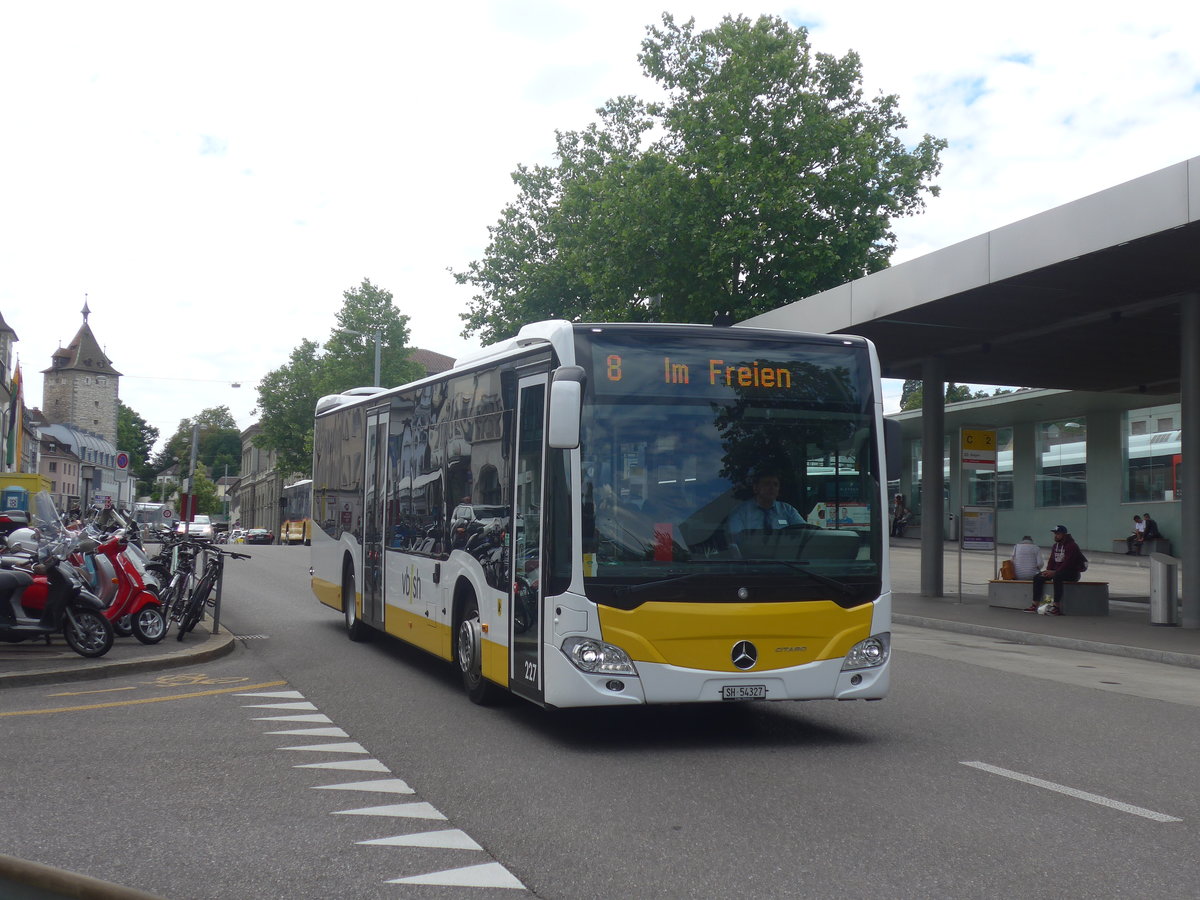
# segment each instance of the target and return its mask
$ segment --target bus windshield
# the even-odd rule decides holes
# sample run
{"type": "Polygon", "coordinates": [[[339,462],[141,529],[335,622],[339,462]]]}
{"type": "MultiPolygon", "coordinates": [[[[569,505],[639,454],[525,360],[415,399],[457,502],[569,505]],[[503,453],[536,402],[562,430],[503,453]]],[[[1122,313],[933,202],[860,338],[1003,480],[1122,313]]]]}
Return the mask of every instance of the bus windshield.
{"type": "MultiPolygon", "coordinates": [[[[579,360],[590,366],[581,440],[584,572],[589,596],[597,602],[629,607],[645,600],[705,599],[706,586],[745,585],[760,600],[831,599],[845,606],[875,600],[881,588],[881,503],[869,355],[866,346],[829,338],[786,340],[739,334],[737,329],[709,330],[707,340],[609,327],[579,332],[579,360]]],[[[718,596],[733,599],[728,589],[718,596]]]]}

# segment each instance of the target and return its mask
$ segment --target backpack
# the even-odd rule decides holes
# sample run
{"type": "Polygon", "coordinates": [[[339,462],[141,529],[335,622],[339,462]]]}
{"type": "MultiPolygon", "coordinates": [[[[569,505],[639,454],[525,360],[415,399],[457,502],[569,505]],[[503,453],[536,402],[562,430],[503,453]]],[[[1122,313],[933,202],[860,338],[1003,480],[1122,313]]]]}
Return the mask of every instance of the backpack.
{"type": "Polygon", "coordinates": [[[1080,573],[1088,571],[1088,561],[1081,551],[1080,555],[1081,563],[1079,569],[1080,573]]]}

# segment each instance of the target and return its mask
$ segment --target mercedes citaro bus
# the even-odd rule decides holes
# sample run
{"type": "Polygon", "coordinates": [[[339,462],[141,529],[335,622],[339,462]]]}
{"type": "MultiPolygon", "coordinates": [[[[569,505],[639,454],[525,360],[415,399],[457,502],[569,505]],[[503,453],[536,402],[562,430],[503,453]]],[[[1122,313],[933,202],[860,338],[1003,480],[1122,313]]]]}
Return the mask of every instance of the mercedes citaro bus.
{"type": "Polygon", "coordinates": [[[501,690],[552,707],[770,700],[881,699],[889,688],[891,603],[888,568],[885,446],[878,360],[871,342],[855,336],[802,334],[738,327],[655,324],[600,325],[550,321],[525,326],[517,336],[458,361],[454,369],[393,389],[362,388],[322,398],[316,407],[312,491],[312,587],[320,601],[342,613],[351,640],[382,631],[455,664],[472,701],[486,702],[501,690]]]}

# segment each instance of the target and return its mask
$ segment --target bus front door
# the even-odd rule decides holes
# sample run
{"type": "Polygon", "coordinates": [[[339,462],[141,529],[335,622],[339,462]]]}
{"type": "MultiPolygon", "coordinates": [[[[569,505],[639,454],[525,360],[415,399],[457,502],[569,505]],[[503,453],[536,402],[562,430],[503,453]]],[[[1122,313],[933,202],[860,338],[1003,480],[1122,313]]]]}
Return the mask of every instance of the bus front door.
{"type": "Polygon", "coordinates": [[[543,641],[542,584],[539,573],[542,553],[542,495],[544,480],[544,429],[546,410],[545,400],[547,375],[541,374],[519,380],[515,468],[513,526],[510,530],[512,545],[512,594],[510,608],[510,689],[514,693],[540,703],[544,697],[542,662],[543,641]]]}
{"type": "Polygon", "coordinates": [[[388,407],[368,411],[367,420],[364,507],[363,564],[362,588],[363,602],[362,619],[378,629],[384,629],[384,514],[388,429],[388,407]]]}

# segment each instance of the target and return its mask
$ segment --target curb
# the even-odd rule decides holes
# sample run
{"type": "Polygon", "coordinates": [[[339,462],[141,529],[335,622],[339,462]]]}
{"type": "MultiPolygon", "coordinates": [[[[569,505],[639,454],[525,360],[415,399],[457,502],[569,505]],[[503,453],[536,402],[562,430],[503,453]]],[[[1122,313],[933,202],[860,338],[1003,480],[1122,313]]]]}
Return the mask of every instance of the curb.
{"type": "MultiPolygon", "coordinates": [[[[14,673],[0,674],[0,688],[113,677],[143,671],[177,667],[219,658],[232,652],[237,640],[231,632],[225,630],[220,633],[208,636],[202,643],[195,644],[167,653],[126,660],[104,662],[102,657],[95,667],[74,665],[68,667],[46,668],[14,673]]],[[[163,642],[174,639],[171,634],[163,642]]]]}
{"type": "Polygon", "coordinates": [[[6,886],[18,888],[16,895],[3,891],[3,897],[51,898],[86,898],[90,900],[163,900],[160,896],[77,873],[48,866],[27,860],[0,854],[0,890],[6,886]]]}
{"type": "Polygon", "coordinates": [[[1060,636],[1006,629],[970,623],[903,614],[892,613],[893,622],[910,626],[968,634],[1005,640],[1022,644],[1047,646],[1120,657],[1130,658],[1176,666],[1200,669],[1200,658],[1195,655],[1064,637],[1060,636]]]}

